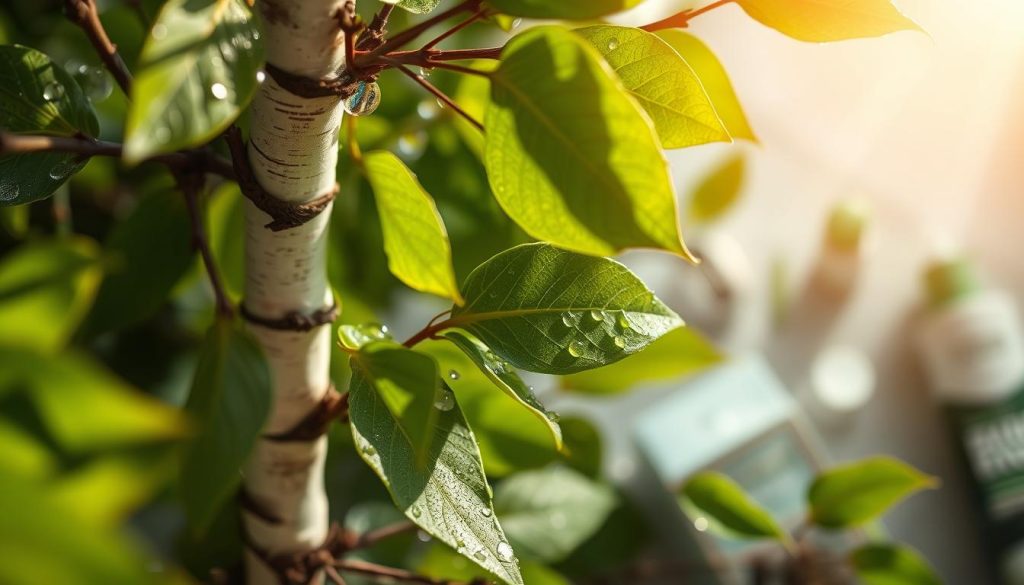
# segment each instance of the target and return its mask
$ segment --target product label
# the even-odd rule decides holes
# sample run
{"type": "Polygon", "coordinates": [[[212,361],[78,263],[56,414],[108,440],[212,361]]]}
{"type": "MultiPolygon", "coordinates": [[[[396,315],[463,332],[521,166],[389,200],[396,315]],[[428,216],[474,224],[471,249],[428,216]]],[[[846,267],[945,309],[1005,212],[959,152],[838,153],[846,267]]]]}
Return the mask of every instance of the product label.
{"type": "Polygon", "coordinates": [[[1020,390],[1011,397],[997,405],[969,408],[953,406],[950,410],[962,439],[968,460],[992,518],[996,520],[1002,519],[1024,510],[1024,390],[1020,390]]]}

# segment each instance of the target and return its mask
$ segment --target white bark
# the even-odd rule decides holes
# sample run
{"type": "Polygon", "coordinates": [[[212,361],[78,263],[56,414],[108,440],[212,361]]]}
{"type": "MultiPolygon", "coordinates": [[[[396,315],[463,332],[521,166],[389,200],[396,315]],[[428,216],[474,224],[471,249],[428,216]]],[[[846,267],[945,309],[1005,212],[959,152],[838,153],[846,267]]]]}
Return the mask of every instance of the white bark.
{"type": "MultiPolygon", "coordinates": [[[[282,200],[304,202],[327,192],[334,187],[338,131],[343,111],[336,97],[305,99],[285,91],[268,75],[253,103],[248,154],[257,180],[268,193],[282,200]]],[[[328,513],[323,471],[326,452],[326,437],[309,443],[259,441],[245,471],[244,486],[256,504],[283,522],[270,523],[249,512],[243,512],[243,525],[253,544],[273,555],[310,550],[322,544],[328,532],[328,513]]],[[[294,310],[307,314],[331,304],[325,261],[329,208],[305,225],[275,233],[263,227],[271,219],[249,202],[246,207],[246,308],[263,318],[279,318],[294,310]]],[[[313,78],[334,75],[343,60],[342,36],[333,15],[341,3],[337,0],[258,0],[263,18],[267,61],[284,71],[313,78]]],[[[276,331],[253,324],[250,329],[262,346],[273,372],[274,406],[264,433],[281,433],[290,429],[314,409],[329,388],[330,327],[324,326],[308,333],[276,331]]],[[[246,569],[250,585],[277,585],[277,578],[260,559],[246,552],[246,569]]]]}

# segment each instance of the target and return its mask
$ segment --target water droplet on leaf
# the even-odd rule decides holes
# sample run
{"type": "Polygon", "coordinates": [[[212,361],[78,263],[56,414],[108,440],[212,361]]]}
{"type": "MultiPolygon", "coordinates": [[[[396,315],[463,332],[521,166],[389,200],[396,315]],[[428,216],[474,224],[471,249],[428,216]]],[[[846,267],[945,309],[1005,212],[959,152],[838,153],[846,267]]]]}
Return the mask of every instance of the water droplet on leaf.
{"type": "Polygon", "coordinates": [[[435,408],[443,412],[451,411],[454,407],[456,402],[453,392],[444,388],[443,388],[438,395],[434,403],[435,408]]]}
{"type": "Polygon", "coordinates": [[[580,342],[575,340],[569,343],[568,350],[569,354],[574,357],[580,357],[583,352],[583,344],[580,342]]]}
{"type": "Polygon", "coordinates": [[[498,559],[504,562],[510,562],[514,557],[514,553],[512,547],[506,542],[500,542],[497,547],[496,551],[496,555],[498,559]]]}
{"type": "Polygon", "coordinates": [[[618,48],[619,44],[619,42],[617,38],[613,37],[608,41],[607,46],[610,51],[613,51],[618,48]]]}
{"type": "Polygon", "coordinates": [[[427,78],[431,75],[432,71],[431,69],[420,67],[418,71],[420,77],[423,78],[427,78]]]}
{"type": "Polygon", "coordinates": [[[353,94],[344,99],[343,106],[346,112],[354,116],[359,116],[372,114],[378,107],[380,100],[380,90],[379,85],[375,82],[369,82],[361,81],[357,86],[353,94]]]}
{"type": "Polygon", "coordinates": [[[266,73],[262,70],[258,70],[256,73],[256,79],[257,83],[262,83],[264,82],[266,77],[266,73]]]}
{"type": "Polygon", "coordinates": [[[227,98],[228,92],[226,86],[218,82],[211,85],[210,90],[211,93],[214,98],[220,100],[227,98]]]}
{"type": "Polygon", "coordinates": [[[484,550],[482,548],[477,550],[473,553],[473,557],[477,560],[482,562],[486,560],[487,556],[484,550]]]}
{"type": "Polygon", "coordinates": [[[626,342],[624,338],[620,336],[615,336],[613,340],[614,343],[617,348],[624,349],[626,346],[626,342]]]}
{"type": "Polygon", "coordinates": [[[460,378],[460,374],[456,370],[452,369],[448,371],[448,377],[452,380],[457,380],[460,378]]]}
{"type": "Polygon", "coordinates": [[[18,197],[20,190],[19,186],[17,184],[9,183],[0,184],[0,201],[10,201],[14,200],[18,197]]]}
{"type": "Polygon", "coordinates": [[[600,322],[604,320],[605,315],[603,311],[595,310],[591,310],[590,315],[591,319],[597,322],[600,322]]]}
{"type": "Polygon", "coordinates": [[[511,25],[511,29],[514,30],[521,26],[523,18],[516,17],[512,22],[511,25]]]}
{"type": "Polygon", "coordinates": [[[367,444],[363,446],[362,451],[366,456],[372,456],[376,455],[377,451],[373,445],[367,443],[367,444]]]}
{"type": "Polygon", "coordinates": [[[61,84],[54,81],[49,83],[44,87],[42,95],[46,101],[53,101],[58,100],[63,96],[65,91],[63,86],[61,84]]]}
{"type": "Polygon", "coordinates": [[[631,326],[624,312],[618,316],[617,325],[624,331],[630,330],[631,326]]]}
{"type": "Polygon", "coordinates": [[[489,508],[485,507],[480,509],[481,516],[488,517],[492,516],[493,511],[489,508]]]}
{"type": "Polygon", "coordinates": [[[411,507],[410,511],[413,517],[416,518],[420,518],[422,513],[419,507],[415,505],[411,507]]]}
{"type": "Polygon", "coordinates": [[[553,411],[547,411],[546,410],[545,415],[548,420],[552,422],[558,422],[560,419],[560,415],[557,413],[553,411]]]}

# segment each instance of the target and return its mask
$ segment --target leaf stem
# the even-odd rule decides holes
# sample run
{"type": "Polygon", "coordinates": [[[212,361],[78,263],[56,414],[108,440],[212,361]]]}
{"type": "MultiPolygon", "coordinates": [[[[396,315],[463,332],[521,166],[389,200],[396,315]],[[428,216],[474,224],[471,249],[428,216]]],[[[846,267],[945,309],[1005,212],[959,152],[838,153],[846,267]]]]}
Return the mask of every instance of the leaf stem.
{"type": "Polygon", "coordinates": [[[490,74],[484,71],[447,63],[433,63],[429,66],[436,68],[448,70],[464,74],[488,78],[490,78],[490,74]]]}
{"type": "Polygon", "coordinates": [[[349,149],[349,155],[356,164],[361,167],[363,164],[363,159],[362,152],[357,140],[356,130],[357,124],[357,118],[354,116],[346,116],[346,126],[347,142],[349,149]]]}
{"type": "Polygon", "coordinates": [[[112,43],[104,28],[99,16],[95,0],[65,0],[65,5],[68,18],[83,30],[100,58],[115,79],[125,95],[129,95],[132,77],[125,63],[117,51],[116,45],[112,43]]]}
{"type": "Polygon", "coordinates": [[[231,318],[234,314],[234,308],[225,290],[220,277],[218,268],[207,238],[203,219],[199,209],[198,195],[203,183],[203,178],[200,174],[179,172],[174,175],[179,188],[184,195],[191,224],[193,246],[199,251],[215,297],[217,314],[226,318],[231,318]]]}
{"type": "Polygon", "coordinates": [[[414,73],[405,66],[401,64],[395,63],[395,67],[438,98],[454,111],[460,115],[471,124],[483,132],[484,128],[482,124],[466,112],[447,95],[421,76],[414,73]]]}
{"type": "Polygon", "coordinates": [[[381,541],[392,537],[414,531],[416,529],[416,525],[408,521],[400,521],[362,534],[349,550],[363,549],[372,547],[381,541]]]}
{"type": "Polygon", "coordinates": [[[642,29],[646,31],[651,32],[669,28],[687,28],[690,20],[700,15],[734,1],[735,0],[718,0],[708,5],[697,9],[687,9],[666,18],[640,27],[642,29]]]}

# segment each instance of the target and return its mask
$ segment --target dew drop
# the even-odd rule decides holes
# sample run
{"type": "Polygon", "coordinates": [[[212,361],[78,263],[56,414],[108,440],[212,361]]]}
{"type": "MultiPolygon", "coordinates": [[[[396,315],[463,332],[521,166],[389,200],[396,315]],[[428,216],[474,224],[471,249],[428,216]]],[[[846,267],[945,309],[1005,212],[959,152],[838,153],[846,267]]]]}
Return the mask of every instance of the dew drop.
{"type": "Polygon", "coordinates": [[[431,75],[432,71],[431,69],[420,67],[418,71],[419,76],[424,79],[427,78],[431,75]]]}
{"type": "Polygon", "coordinates": [[[43,90],[43,98],[47,101],[53,101],[58,100],[63,96],[65,91],[64,88],[61,84],[54,81],[46,85],[43,90]]]}
{"type": "Polygon", "coordinates": [[[422,513],[419,507],[415,505],[411,507],[410,511],[413,517],[416,518],[420,518],[422,514],[422,513]]]}
{"type": "Polygon", "coordinates": [[[480,514],[485,517],[491,517],[493,512],[490,508],[485,507],[480,509],[480,514]]]}
{"type": "Polygon", "coordinates": [[[512,21],[511,25],[511,29],[514,30],[520,27],[523,19],[517,17],[512,21]]]}
{"type": "Polygon", "coordinates": [[[552,422],[558,422],[560,419],[560,415],[553,411],[546,411],[544,414],[547,419],[552,422]]]}
{"type": "Polygon", "coordinates": [[[345,111],[351,115],[356,116],[368,115],[373,113],[379,105],[381,92],[379,85],[375,82],[367,82],[363,81],[358,84],[354,93],[344,99],[343,104],[345,111]]]}
{"type": "Polygon", "coordinates": [[[378,325],[377,329],[381,338],[388,337],[390,331],[388,326],[386,325],[378,325]]]}
{"type": "Polygon", "coordinates": [[[266,73],[262,70],[258,70],[256,73],[256,79],[257,83],[262,83],[264,82],[266,77],[266,73]]]}
{"type": "Polygon", "coordinates": [[[449,379],[454,380],[458,380],[460,377],[460,373],[453,369],[449,369],[448,375],[449,379]]]}
{"type": "Polygon", "coordinates": [[[17,184],[9,183],[0,183],[0,201],[10,201],[14,200],[18,197],[20,190],[19,186],[17,184]]]}
{"type": "Polygon", "coordinates": [[[563,324],[567,327],[573,327],[575,323],[572,313],[568,312],[564,312],[561,317],[563,324]]]}
{"type": "Polygon", "coordinates": [[[608,41],[607,46],[610,51],[613,51],[618,48],[619,44],[619,42],[617,38],[613,37],[608,41]]]}
{"type": "Polygon", "coordinates": [[[417,539],[421,542],[430,542],[431,538],[429,534],[422,530],[417,530],[417,539]]]}
{"type": "Polygon", "coordinates": [[[62,180],[74,173],[81,167],[81,163],[73,161],[66,160],[60,162],[50,169],[49,176],[54,180],[62,180]]]}
{"type": "Polygon", "coordinates": [[[373,457],[377,453],[376,449],[372,445],[368,443],[362,447],[362,452],[367,456],[373,457]]]}
{"type": "Polygon", "coordinates": [[[434,403],[435,408],[443,412],[451,411],[454,407],[456,402],[454,395],[454,393],[446,389],[442,389],[434,403]]]}
{"type": "Polygon", "coordinates": [[[101,67],[92,67],[87,69],[84,75],[84,79],[78,80],[88,94],[89,98],[96,102],[104,100],[110,96],[113,90],[113,82],[109,74],[101,67]]]}
{"type": "Polygon", "coordinates": [[[580,342],[575,340],[569,343],[568,350],[569,354],[574,357],[580,357],[583,352],[583,344],[580,342]]]}
{"type": "Polygon", "coordinates": [[[439,109],[445,109],[447,106],[444,101],[439,98],[435,100],[435,102],[439,109]]]}
{"type": "Polygon", "coordinates": [[[228,92],[226,86],[218,82],[211,85],[210,90],[211,93],[214,98],[220,100],[227,98],[228,92]]]}
{"type": "Polygon", "coordinates": [[[624,338],[620,336],[614,336],[613,341],[615,346],[623,350],[626,346],[626,342],[624,338]]]}
{"type": "Polygon", "coordinates": [[[498,559],[504,562],[510,562],[514,557],[513,548],[506,542],[500,542],[496,549],[496,555],[498,559]]]}
{"type": "Polygon", "coordinates": [[[629,331],[631,327],[630,323],[627,318],[624,312],[618,316],[617,323],[620,328],[624,331],[629,331]]]}
{"type": "Polygon", "coordinates": [[[482,548],[477,550],[473,553],[473,557],[477,560],[482,562],[486,560],[487,556],[484,550],[482,548]]]}
{"type": "Polygon", "coordinates": [[[153,38],[157,40],[160,40],[166,37],[167,31],[166,26],[162,24],[157,24],[153,26],[151,33],[153,38]]]}
{"type": "Polygon", "coordinates": [[[589,314],[592,320],[599,322],[603,321],[605,317],[604,311],[595,310],[591,310],[589,314]]]}

